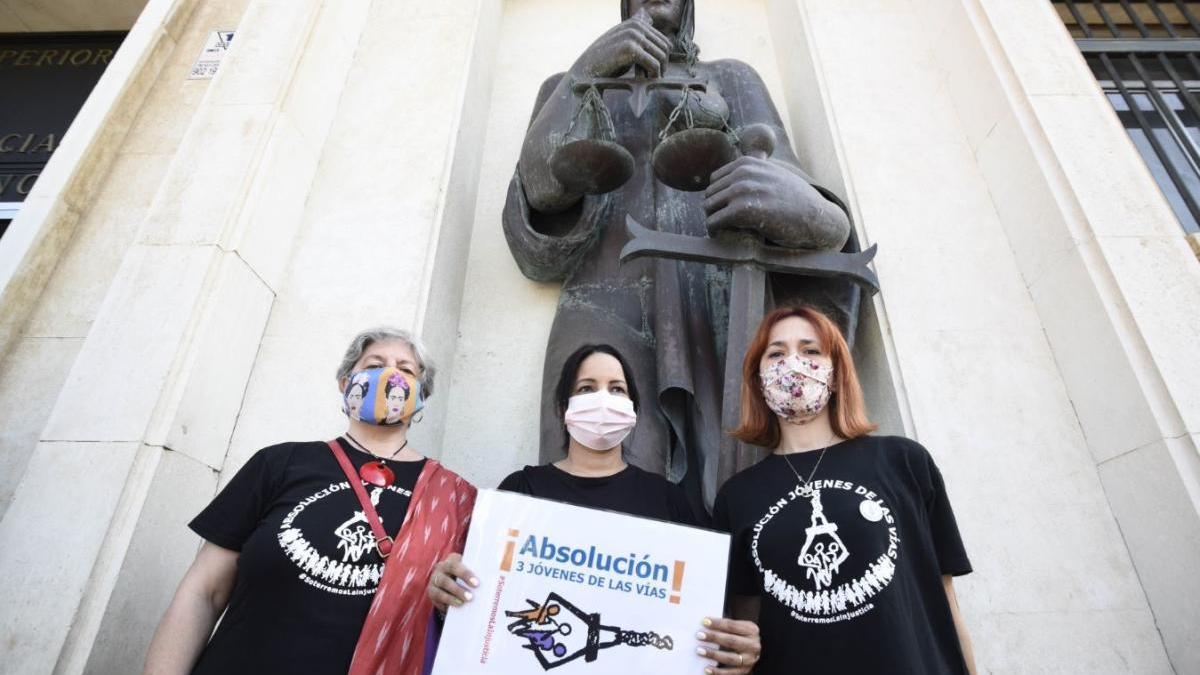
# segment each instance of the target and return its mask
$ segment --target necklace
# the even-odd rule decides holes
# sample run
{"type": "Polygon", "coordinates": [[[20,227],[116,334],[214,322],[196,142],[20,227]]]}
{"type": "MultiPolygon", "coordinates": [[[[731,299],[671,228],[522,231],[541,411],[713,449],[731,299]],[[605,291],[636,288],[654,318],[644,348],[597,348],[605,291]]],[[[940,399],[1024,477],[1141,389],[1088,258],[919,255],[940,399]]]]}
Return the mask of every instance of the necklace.
{"type": "Polygon", "coordinates": [[[811,493],[812,491],[810,484],[826,452],[832,443],[833,439],[836,435],[831,435],[827,443],[821,450],[817,460],[807,479],[801,476],[789,459],[787,454],[781,454],[788,466],[796,476],[802,489],[802,493],[811,493]]]}
{"type": "Polygon", "coordinates": [[[358,450],[365,452],[376,458],[362,465],[359,470],[359,474],[363,481],[371,485],[382,488],[390,486],[395,480],[395,474],[386,463],[386,459],[392,459],[408,445],[407,437],[401,446],[386,458],[380,456],[369,450],[347,432],[346,436],[358,450]]]}
{"type": "Polygon", "coordinates": [[[832,586],[834,577],[840,570],[840,565],[848,559],[849,555],[848,549],[838,534],[838,525],[826,518],[821,500],[821,491],[811,487],[811,482],[825,453],[835,437],[831,436],[825,447],[821,451],[807,480],[803,478],[785,454],[783,457],[800,482],[800,494],[809,499],[811,506],[810,526],[805,529],[805,538],[796,563],[805,570],[807,579],[812,579],[817,590],[832,586]]]}

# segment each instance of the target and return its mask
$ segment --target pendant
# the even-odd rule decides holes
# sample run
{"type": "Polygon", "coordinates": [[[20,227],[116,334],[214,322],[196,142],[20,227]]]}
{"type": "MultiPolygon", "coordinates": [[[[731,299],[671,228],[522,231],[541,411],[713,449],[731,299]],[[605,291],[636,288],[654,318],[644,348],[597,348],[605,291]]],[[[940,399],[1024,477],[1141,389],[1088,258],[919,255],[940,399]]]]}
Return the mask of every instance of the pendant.
{"type": "Polygon", "coordinates": [[[390,486],[395,481],[395,476],[393,472],[384,462],[376,460],[363,464],[359,471],[361,478],[369,484],[381,488],[390,486]]]}

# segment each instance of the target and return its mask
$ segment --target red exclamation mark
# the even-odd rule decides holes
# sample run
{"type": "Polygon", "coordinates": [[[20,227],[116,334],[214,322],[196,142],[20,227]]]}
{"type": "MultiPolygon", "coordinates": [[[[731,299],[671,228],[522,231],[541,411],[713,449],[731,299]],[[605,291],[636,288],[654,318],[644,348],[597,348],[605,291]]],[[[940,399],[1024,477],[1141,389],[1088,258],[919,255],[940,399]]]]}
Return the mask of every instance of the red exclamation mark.
{"type": "MultiPolygon", "coordinates": [[[[501,571],[509,571],[511,570],[516,540],[510,539],[505,546],[505,551],[500,566],[501,571]]],[[[508,529],[508,536],[515,539],[519,535],[519,531],[515,529],[508,529]]]]}
{"type": "Polygon", "coordinates": [[[685,566],[685,562],[677,560],[674,564],[674,573],[672,583],[672,589],[673,593],[669,598],[670,604],[680,604],[680,596],[685,566]]]}

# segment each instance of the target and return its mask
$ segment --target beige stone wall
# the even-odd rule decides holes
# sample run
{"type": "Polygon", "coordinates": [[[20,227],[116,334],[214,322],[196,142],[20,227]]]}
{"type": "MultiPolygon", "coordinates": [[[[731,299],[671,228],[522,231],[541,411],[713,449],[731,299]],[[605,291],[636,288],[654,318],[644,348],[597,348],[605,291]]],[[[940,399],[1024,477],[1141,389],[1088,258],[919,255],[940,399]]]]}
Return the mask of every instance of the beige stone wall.
{"type": "Polygon", "coordinates": [[[331,129],[304,209],[294,214],[295,255],[274,284],[276,300],[251,377],[225,466],[236,468],[257,449],[278,441],[333,437],[345,430],[334,374],[348,341],[359,330],[383,323],[416,330],[427,342],[443,373],[413,437],[413,446],[434,457],[441,455],[441,433],[459,316],[458,307],[476,192],[476,182],[493,69],[494,39],[499,2],[464,2],[446,6],[417,2],[362,3],[366,23],[353,54],[340,101],[328,107],[331,129]]]}
{"type": "Polygon", "coordinates": [[[83,109],[0,245],[0,303],[4,318],[0,322],[0,374],[0,517],[6,508],[34,445],[115,272],[156,189],[158,179],[190,117],[190,109],[207,88],[207,81],[185,81],[188,60],[177,47],[197,54],[203,37],[198,30],[187,33],[191,2],[157,2],[151,5],[83,109]]]}
{"type": "MultiPolygon", "coordinates": [[[[616,0],[458,0],[226,0],[198,3],[153,0],[113,66],[0,246],[0,442],[0,592],[0,673],[136,672],[154,624],[199,543],[185,523],[256,449],[275,442],[333,436],[343,428],[332,373],[349,336],[369,324],[394,323],[422,333],[444,368],[413,444],[485,487],[536,456],[537,403],[544,347],[559,288],[521,277],[504,243],[498,218],[537,88],[618,18],[616,0]],[[239,32],[220,74],[210,82],[183,78],[208,30],[232,27],[239,32]]],[[[982,669],[999,672],[1189,672],[1199,666],[1194,626],[1200,592],[1186,570],[1200,555],[1196,505],[1200,362],[1189,358],[1200,330],[1200,274],[1167,209],[1050,8],[1043,0],[700,0],[697,37],[705,59],[739,57],[762,73],[810,173],[848,198],[863,243],[881,245],[876,265],[884,290],[869,306],[860,348],[873,411],[888,430],[918,437],[942,465],[977,572],[957,583],[982,669]]]]}
{"type": "Polygon", "coordinates": [[[131,59],[131,51],[124,51],[76,121],[64,145],[65,153],[58,153],[41,188],[36,189],[29,202],[30,213],[12,226],[17,237],[26,226],[72,231],[51,237],[56,243],[41,246],[51,250],[32,254],[54,258],[52,274],[43,287],[32,289],[16,312],[26,314],[20,336],[7,345],[9,352],[0,369],[0,433],[0,517],[5,509],[37,438],[116,273],[156,193],[162,177],[211,81],[187,79],[187,74],[213,26],[235,26],[245,6],[245,0],[200,3],[196,9],[184,2],[175,11],[183,14],[173,32],[139,28],[130,36],[127,50],[145,49],[144,59],[131,59]],[[38,206],[58,200],[76,214],[75,223],[34,220],[45,213],[38,206]],[[76,195],[78,183],[58,179],[83,163],[87,182],[95,184],[91,195],[76,195]],[[107,94],[114,96],[115,116],[126,123],[96,114],[94,103],[107,94]],[[78,140],[90,124],[98,128],[98,137],[89,148],[78,140]]]}
{"type": "MultiPolygon", "coordinates": [[[[0,670],[7,672],[50,672],[56,663],[69,664],[72,656],[63,650],[69,630],[81,635],[72,643],[88,643],[96,624],[86,616],[111,582],[101,550],[122,547],[120,533],[125,479],[133,468],[134,448],[128,443],[109,443],[100,438],[86,445],[49,441],[42,433],[117,271],[155,194],[159,177],[171,155],[207,82],[180,87],[190,63],[180,50],[198,52],[203,37],[193,18],[193,3],[156,0],[149,3],[47,168],[0,246],[0,275],[5,279],[0,303],[5,309],[0,349],[7,354],[0,368],[0,430],[2,538],[10,554],[4,559],[7,605],[0,626],[5,638],[0,670]],[[46,561],[38,553],[53,549],[63,553],[46,561]]],[[[216,2],[196,14],[197,23],[222,10],[216,2]]]]}
{"type": "MultiPolygon", "coordinates": [[[[0,540],[11,553],[1,563],[7,608],[0,622],[5,637],[0,672],[127,672],[136,669],[154,625],[197,544],[181,525],[211,496],[273,295],[262,280],[288,251],[243,225],[274,194],[304,197],[303,152],[312,168],[323,137],[299,144],[300,130],[324,134],[314,108],[289,98],[293,74],[325,94],[338,92],[325,75],[337,59],[302,59],[307,41],[340,39],[343,53],[353,48],[345,21],[335,11],[314,31],[321,3],[228,1],[202,4],[151,2],[65,140],[100,136],[100,141],[77,145],[74,165],[70,153],[57,153],[13,228],[29,257],[50,258],[65,250],[40,300],[27,302],[28,324],[4,367],[4,387],[29,387],[39,398],[18,392],[12,414],[22,435],[4,438],[6,463],[28,462],[0,524],[0,540]],[[237,49],[213,82],[186,82],[186,73],[208,32],[233,25],[249,45],[240,57],[255,67],[238,66],[237,49]],[[134,132],[126,137],[111,131],[129,129],[106,114],[93,119],[88,110],[110,93],[117,116],[131,118],[134,132]],[[43,354],[56,355],[56,382],[39,382],[43,354]],[[82,224],[77,233],[52,216],[59,211],[74,212],[82,224]],[[36,373],[23,382],[13,375],[36,373]]],[[[22,292],[37,286],[25,275],[22,292]]]]}
{"type": "MultiPolygon", "coordinates": [[[[155,624],[199,542],[184,524],[212,495],[221,469],[229,477],[252,449],[283,439],[333,435],[339,431],[333,369],[348,337],[366,324],[388,322],[415,327],[434,341],[434,355],[452,353],[467,231],[456,224],[470,220],[482,123],[474,108],[488,93],[488,28],[494,31],[498,2],[461,3],[446,7],[417,2],[250,0],[223,16],[196,14],[195,36],[234,25],[238,35],[218,77],[191,101],[178,92],[180,73],[166,69],[145,107],[148,122],[126,141],[142,153],[163,155],[138,167],[150,175],[142,208],[127,215],[125,238],[113,237],[103,269],[81,271],[102,284],[77,303],[53,294],[76,287],[69,273],[47,270],[48,285],[26,280],[18,289],[36,300],[35,290],[53,300],[46,316],[59,321],[75,318],[79,337],[39,402],[15,389],[12,419],[29,421],[4,454],[20,477],[0,530],[0,543],[17,554],[0,561],[6,602],[0,672],[128,672],[136,669],[155,624]],[[38,552],[70,540],[69,552],[46,566],[38,552]],[[47,507],[45,496],[87,478],[74,494],[47,507]]],[[[70,188],[42,191],[49,205],[76,203],[123,199],[115,179],[84,195],[70,188]]],[[[52,261],[65,247],[47,247],[45,235],[3,240],[26,244],[26,255],[52,261]]],[[[4,377],[37,371],[37,353],[12,352],[4,377]]],[[[16,330],[38,330],[38,302],[7,296],[31,318],[16,330]]],[[[60,222],[28,213],[21,218],[47,232],[66,232],[60,222]]],[[[433,413],[422,428],[433,448],[439,427],[433,413]]],[[[104,147],[92,146],[90,160],[103,168],[104,147]]],[[[200,48],[177,52],[188,65],[200,48]]]]}
{"type": "MultiPolygon", "coordinates": [[[[1164,238],[1176,227],[1048,3],[933,0],[911,4],[776,2],[778,30],[787,31],[789,14],[803,26],[824,96],[810,116],[828,118],[865,239],[880,243],[881,300],[914,430],[943,466],[978,573],[958,584],[984,666],[1004,672],[1034,669],[1061,672],[1165,672],[1194,665],[1187,639],[1171,638],[1189,622],[1173,602],[1142,591],[1177,577],[1166,573],[1147,584],[1143,561],[1186,565],[1196,520],[1195,507],[1175,489],[1160,495],[1178,525],[1171,545],[1127,546],[1132,525],[1160,536],[1173,528],[1157,523],[1148,530],[1097,465],[1105,448],[1137,449],[1124,413],[1152,405],[1157,396],[1114,376],[1158,377],[1153,368],[1144,371],[1142,336],[1125,334],[1126,343],[1109,337],[1127,330],[1135,312],[1112,315],[1110,305],[1124,302],[1101,275],[1056,288],[1042,280],[1071,271],[1072,255],[1084,245],[1077,204],[1091,199],[1097,227],[1108,221],[1155,222],[1164,238]],[[1031,105],[1067,103],[1086,114],[1059,116],[1060,132],[1074,131],[1093,146],[1046,145],[1044,128],[1028,123],[1031,105]],[[1066,185],[1054,167],[1056,159],[1092,170],[1066,185]],[[1099,171],[1114,176],[1098,184],[1099,171]],[[1102,156],[1086,156],[1099,145],[1102,156]]],[[[1140,277],[1149,269],[1170,276],[1175,293],[1192,293],[1195,271],[1169,255],[1169,266],[1144,258],[1126,271],[1140,277]]],[[[1196,303],[1180,296],[1171,306],[1143,307],[1148,323],[1194,324],[1196,303]]],[[[1152,490],[1151,475],[1165,486],[1192,480],[1186,460],[1178,467],[1141,465],[1140,490],[1152,490]]],[[[1157,354],[1175,363],[1184,353],[1168,349],[1157,354]]]]}
{"type": "MultiPolygon", "coordinates": [[[[948,49],[937,60],[947,72],[947,89],[967,127],[969,139],[1048,342],[1087,449],[1141,583],[1172,666],[1178,673],[1200,670],[1200,634],[1195,629],[1200,588],[1193,565],[1200,557],[1200,418],[1200,359],[1196,359],[1196,336],[1200,334],[1200,271],[1172,214],[1051,6],[1034,0],[954,2],[929,1],[929,17],[944,16],[940,34],[975,36],[970,49],[948,49]]],[[[1083,571],[1078,590],[1111,603],[1115,598],[1098,595],[1094,572],[1083,571]]]]}
{"type": "Polygon", "coordinates": [[[147,4],[147,0],[0,0],[0,32],[115,31],[126,31],[133,24],[147,4]]]}

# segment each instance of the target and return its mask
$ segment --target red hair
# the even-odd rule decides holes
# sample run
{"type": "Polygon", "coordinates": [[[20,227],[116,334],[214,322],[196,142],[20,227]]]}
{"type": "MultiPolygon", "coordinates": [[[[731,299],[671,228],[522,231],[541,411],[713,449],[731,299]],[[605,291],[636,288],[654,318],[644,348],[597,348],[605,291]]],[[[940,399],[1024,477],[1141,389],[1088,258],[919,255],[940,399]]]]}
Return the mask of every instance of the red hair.
{"type": "Polygon", "coordinates": [[[848,345],[838,326],[824,313],[807,306],[786,306],[775,309],[763,319],[748,347],[743,364],[742,373],[740,426],[731,432],[732,436],[746,443],[769,449],[777,447],[780,441],[780,428],[778,418],[765,402],[759,370],[761,359],[769,344],[771,331],[778,322],[791,317],[798,317],[807,321],[813,326],[825,354],[831,358],[834,372],[831,397],[828,406],[832,430],[840,437],[850,439],[864,436],[878,428],[868,420],[863,394],[848,345]]]}

